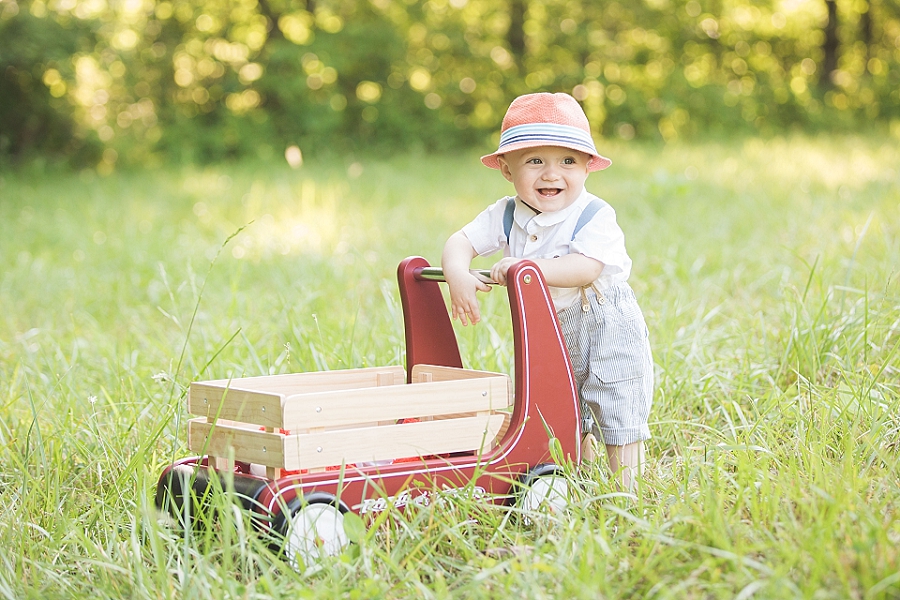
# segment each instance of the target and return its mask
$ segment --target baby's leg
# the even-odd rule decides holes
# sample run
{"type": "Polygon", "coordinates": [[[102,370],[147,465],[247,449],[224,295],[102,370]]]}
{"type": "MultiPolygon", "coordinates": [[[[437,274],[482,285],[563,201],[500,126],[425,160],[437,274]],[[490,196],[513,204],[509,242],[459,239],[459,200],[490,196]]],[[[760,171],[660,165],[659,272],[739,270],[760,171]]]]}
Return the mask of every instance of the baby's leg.
{"type": "Polygon", "coordinates": [[[637,478],[642,476],[645,459],[643,441],[620,446],[612,445],[606,445],[611,472],[618,477],[617,483],[621,489],[631,491],[637,478]]]}
{"type": "Polygon", "coordinates": [[[582,435],[581,448],[581,454],[582,462],[592,462],[597,459],[597,455],[595,451],[596,440],[594,436],[590,431],[582,435]]]}

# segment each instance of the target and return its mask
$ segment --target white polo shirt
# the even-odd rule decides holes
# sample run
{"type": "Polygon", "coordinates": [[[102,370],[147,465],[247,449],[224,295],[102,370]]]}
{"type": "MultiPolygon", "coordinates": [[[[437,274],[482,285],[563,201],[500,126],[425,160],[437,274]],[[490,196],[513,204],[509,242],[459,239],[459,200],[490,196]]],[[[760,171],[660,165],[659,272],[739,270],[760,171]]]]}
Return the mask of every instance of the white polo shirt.
{"type": "MultiPolygon", "coordinates": [[[[503,217],[509,197],[502,198],[487,208],[462,229],[478,255],[489,255],[503,249],[504,256],[532,259],[550,259],[573,253],[579,253],[602,262],[604,267],[595,284],[600,290],[628,280],[632,262],[625,249],[624,233],[616,222],[615,211],[610,205],[584,190],[575,202],[561,211],[538,213],[517,198],[508,245],[503,225],[503,217]],[[572,240],[572,234],[580,215],[592,200],[600,201],[601,208],[572,240]]],[[[580,299],[579,289],[549,287],[557,311],[567,308],[580,299]]]]}

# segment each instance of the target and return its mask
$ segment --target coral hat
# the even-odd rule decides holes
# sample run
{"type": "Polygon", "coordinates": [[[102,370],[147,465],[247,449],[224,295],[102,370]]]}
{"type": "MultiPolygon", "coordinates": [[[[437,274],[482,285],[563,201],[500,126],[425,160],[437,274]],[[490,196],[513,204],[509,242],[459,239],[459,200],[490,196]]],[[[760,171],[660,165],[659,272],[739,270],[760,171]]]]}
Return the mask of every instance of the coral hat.
{"type": "Polygon", "coordinates": [[[481,157],[482,164],[494,169],[501,168],[497,156],[520,149],[542,146],[556,146],[572,149],[591,155],[591,159],[588,164],[588,171],[602,170],[610,166],[611,160],[598,154],[591,136],[589,122],[582,108],[572,96],[564,93],[535,93],[518,97],[510,104],[502,123],[500,143],[497,152],[481,157]]]}

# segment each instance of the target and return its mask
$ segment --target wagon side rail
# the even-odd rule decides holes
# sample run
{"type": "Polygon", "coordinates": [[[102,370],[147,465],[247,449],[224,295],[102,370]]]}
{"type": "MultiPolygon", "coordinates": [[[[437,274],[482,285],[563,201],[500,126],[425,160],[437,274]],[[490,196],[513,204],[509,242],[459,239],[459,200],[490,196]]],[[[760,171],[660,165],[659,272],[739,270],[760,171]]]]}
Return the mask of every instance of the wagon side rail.
{"type": "Polygon", "coordinates": [[[188,396],[188,413],[205,416],[209,418],[243,422],[270,428],[290,428],[290,424],[285,421],[282,407],[286,398],[301,390],[307,393],[319,393],[338,392],[386,387],[405,384],[406,374],[401,366],[389,366],[335,371],[297,373],[280,375],[216,380],[191,383],[188,396]]]}
{"type": "MultiPolygon", "coordinates": [[[[216,457],[215,466],[221,469],[233,468],[233,460],[266,466],[268,477],[276,478],[284,471],[305,470],[315,472],[330,466],[490,449],[508,422],[512,387],[506,375],[435,366],[418,365],[414,373],[417,383],[412,385],[396,385],[384,374],[381,379],[388,385],[344,390],[336,389],[308,393],[278,394],[260,390],[232,389],[220,384],[203,383],[192,385],[190,405],[204,415],[189,421],[189,448],[216,457]],[[227,420],[221,415],[239,413],[250,422],[227,420]],[[196,389],[203,398],[202,402],[193,398],[196,389]],[[397,423],[405,418],[416,422],[397,423]]],[[[340,372],[331,372],[332,376],[340,378],[340,372]]]]}

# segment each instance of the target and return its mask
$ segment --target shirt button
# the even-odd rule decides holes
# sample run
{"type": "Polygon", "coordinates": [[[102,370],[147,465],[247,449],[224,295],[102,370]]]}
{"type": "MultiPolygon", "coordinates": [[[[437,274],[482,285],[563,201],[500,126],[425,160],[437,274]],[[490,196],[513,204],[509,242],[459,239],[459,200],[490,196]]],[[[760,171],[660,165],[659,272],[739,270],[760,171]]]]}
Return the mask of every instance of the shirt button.
{"type": "Polygon", "coordinates": [[[537,241],[538,237],[537,235],[532,234],[529,238],[529,240],[533,242],[537,241]]]}

